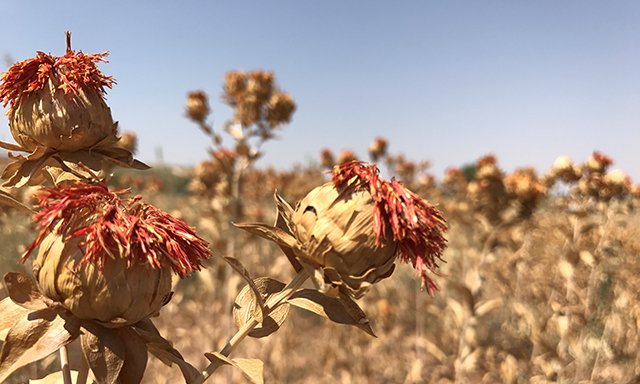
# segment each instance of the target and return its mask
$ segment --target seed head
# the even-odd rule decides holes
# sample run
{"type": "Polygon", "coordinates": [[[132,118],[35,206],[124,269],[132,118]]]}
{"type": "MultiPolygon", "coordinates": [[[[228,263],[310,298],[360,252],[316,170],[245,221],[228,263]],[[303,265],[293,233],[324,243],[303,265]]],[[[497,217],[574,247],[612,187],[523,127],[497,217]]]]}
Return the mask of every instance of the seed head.
{"type": "Polygon", "coordinates": [[[197,91],[188,93],[186,109],[187,116],[191,119],[197,122],[203,122],[206,118],[210,112],[208,101],[208,97],[206,93],[202,91],[197,91]]]}

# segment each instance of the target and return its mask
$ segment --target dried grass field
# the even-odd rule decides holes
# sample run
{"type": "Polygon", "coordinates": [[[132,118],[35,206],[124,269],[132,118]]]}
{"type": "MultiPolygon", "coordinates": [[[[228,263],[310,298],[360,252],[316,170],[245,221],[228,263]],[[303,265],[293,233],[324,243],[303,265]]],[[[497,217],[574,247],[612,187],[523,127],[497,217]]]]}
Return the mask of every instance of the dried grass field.
{"type": "MultiPolygon", "coordinates": [[[[477,162],[474,186],[465,179],[444,179],[436,185],[425,178],[405,177],[407,185],[442,211],[449,228],[446,234],[448,243],[439,272],[445,276],[433,277],[440,289],[433,297],[420,290],[420,279],[411,267],[399,264],[393,276],[376,284],[358,303],[368,316],[375,338],[353,326],[336,323],[292,306],[289,316],[276,333],[264,338],[246,338],[231,356],[263,360],[265,383],[640,383],[640,309],[637,305],[640,289],[640,220],[638,200],[632,192],[600,191],[593,197],[574,180],[564,194],[540,189],[533,197],[515,193],[513,178],[484,176],[482,162],[477,162]]],[[[220,350],[236,330],[229,304],[245,284],[218,256],[207,260],[206,269],[183,280],[174,279],[174,296],[153,321],[161,333],[199,370],[209,364],[203,352],[220,350]]],[[[210,243],[215,256],[228,251],[230,202],[224,178],[206,178],[201,171],[160,167],[152,171],[117,173],[110,185],[132,188],[132,194],[142,193],[145,200],[196,228],[199,235],[210,243]]],[[[292,203],[327,180],[320,167],[309,166],[288,170],[252,169],[244,174],[239,216],[243,222],[273,223],[275,218],[274,190],[292,203]]],[[[234,256],[241,261],[252,277],[268,276],[286,283],[296,274],[285,256],[275,244],[238,230],[234,256]]],[[[0,207],[0,272],[30,272],[29,260],[24,266],[17,262],[36,234],[35,226],[24,213],[0,207]]],[[[179,368],[167,366],[150,356],[143,383],[175,383],[183,381],[179,368]]],[[[7,383],[23,383],[59,369],[56,353],[13,374],[7,383]]],[[[230,367],[224,367],[211,378],[210,383],[249,382],[230,367]]],[[[71,362],[80,353],[77,340],[70,348],[71,362]]],[[[529,196],[537,184],[529,178],[529,196]]],[[[20,198],[28,202],[27,190],[20,198]]]]}

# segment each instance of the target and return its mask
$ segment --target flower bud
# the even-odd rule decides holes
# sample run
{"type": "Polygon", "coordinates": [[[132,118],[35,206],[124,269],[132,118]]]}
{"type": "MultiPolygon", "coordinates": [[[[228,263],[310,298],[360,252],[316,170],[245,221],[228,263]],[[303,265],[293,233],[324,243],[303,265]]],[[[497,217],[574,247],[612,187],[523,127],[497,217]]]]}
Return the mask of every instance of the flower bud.
{"type": "Polygon", "coordinates": [[[323,149],[320,154],[321,162],[322,166],[326,168],[331,169],[335,166],[335,161],[333,153],[330,149],[323,149]]]}
{"type": "Polygon", "coordinates": [[[239,98],[246,89],[247,84],[247,77],[246,73],[239,71],[234,71],[226,74],[225,79],[225,83],[224,87],[226,92],[231,96],[235,98],[239,98]]]}
{"type": "Polygon", "coordinates": [[[595,173],[604,173],[609,165],[613,164],[613,160],[607,156],[601,153],[596,151],[593,155],[589,157],[586,163],[586,166],[589,171],[595,173]]]}
{"type": "Polygon", "coordinates": [[[272,92],[273,86],[274,77],[273,73],[258,70],[250,73],[249,78],[247,85],[247,92],[251,95],[255,97],[259,102],[263,102],[267,101],[272,92]]]}
{"type": "Polygon", "coordinates": [[[77,184],[58,188],[42,188],[44,193],[38,196],[44,209],[33,217],[41,231],[21,261],[25,261],[38,245],[38,255],[34,265],[34,275],[46,296],[62,305],[77,317],[84,319],[94,319],[112,326],[129,325],[154,315],[168,302],[171,294],[171,270],[182,277],[202,268],[201,260],[209,257],[208,244],[197,236],[185,223],[170,216],[154,207],[141,202],[140,197],[124,200],[104,186],[77,184]]]}
{"type": "Polygon", "coordinates": [[[339,155],[338,154],[337,163],[339,164],[343,164],[348,163],[353,161],[357,161],[357,156],[352,150],[346,149],[342,151],[341,151],[339,155]]]}
{"type": "Polygon", "coordinates": [[[356,298],[361,297],[371,285],[391,275],[395,259],[398,253],[403,261],[412,263],[419,272],[430,293],[438,287],[426,274],[436,268],[435,258],[440,258],[446,242],[442,235],[446,228],[444,220],[439,212],[396,180],[388,181],[379,180],[377,166],[355,161],[334,167],[332,182],[312,190],[299,204],[292,218],[292,233],[300,245],[293,250],[298,257],[322,272],[325,282],[356,298]]]}
{"type": "Polygon", "coordinates": [[[377,237],[374,230],[374,201],[369,191],[354,184],[339,189],[332,183],[328,183],[311,191],[300,203],[292,218],[294,223],[293,234],[306,249],[318,251],[299,252],[299,256],[318,268],[322,267],[326,278],[334,285],[339,286],[357,298],[363,295],[371,285],[392,274],[398,245],[391,237],[387,237],[382,245],[377,245],[377,237]],[[321,244],[326,244],[324,249],[321,244]]]}
{"type": "Polygon", "coordinates": [[[381,158],[385,156],[387,152],[387,147],[388,143],[387,143],[386,139],[379,137],[374,140],[371,144],[369,148],[369,153],[371,158],[373,162],[377,162],[381,158]]]}
{"type": "Polygon", "coordinates": [[[267,117],[270,127],[273,128],[281,124],[285,124],[289,122],[293,113],[295,110],[296,106],[291,96],[285,93],[275,93],[270,99],[267,108],[267,117]]]}
{"type": "Polygon", "coordinates": [[[199,91],[195,91],[188,94],[186,109],[188,117],[193,120],[197,122],[203,122],[210,112],[208,101],[208,97],[205,92],[199,91]]]}

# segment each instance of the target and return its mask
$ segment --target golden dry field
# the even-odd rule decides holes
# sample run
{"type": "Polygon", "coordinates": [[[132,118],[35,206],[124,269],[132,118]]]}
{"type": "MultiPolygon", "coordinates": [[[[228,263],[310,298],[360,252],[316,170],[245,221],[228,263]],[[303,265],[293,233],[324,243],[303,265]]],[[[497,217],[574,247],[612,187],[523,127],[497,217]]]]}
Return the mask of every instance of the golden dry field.
{"type": "MultiPolygon", "coordinates": [[[[393,276],[376,284],[358,303],[366,314],[376,338],[351,325],[340,324],[293,306],[279,330],[265,338],[246,338],[230,357],[260,359],[264,364],[265,383],[634,383],[640,381],[640,309],[637,305],[640,270],[640,220],[637,193],[628,183],[618,190],[614,182],[596,184],[594,175],[605,181],[607,172],[589,172],[587,162],[581,177],[565,176],[569,168],[558,165],[544,177],[525,171],[505,176],[494,159],[490,155],[476,163],[472,182],[458,170],[451,170],[437,183],[427,177],[419,177],[420,169],[399,159],[386,159],[391,171],[403,177],[407,186],[441,210],[448,223],[447,246],[435,281],[440,288],[433,297],[420,289],[420,279],[412,268],[399,262],[393,276]]],[[[206,261],[204,270],[180,281],[174,276],[173,297],[152,322],[190,364],[201,370],[209,363],[203,353],[221,350],[236,330],[230,303],[245,283],[219,256],[229,254],[231,195],[227,178],[221,173],[208,178],[200,170],[160,167],[147,171],[117,172],[110,186],[132,188],[131,195],[142,194],[147,202],[195,227],[199,236],[210,242],[214,257],[206,261]]],[[[274,223],[276,216],[274,190],[292,204],[329,179],[320,165],[281,170],[251,168],[243,175],[237,222],[274,223]]],[[[296,273],[276,244],[236,229],[233,253],[253,277],[267,276],[288,284],[296,273]]],[[[0,272],[18,271],[30,274],[30,260],[24,265],[17,263],[37,233],[28,216],[11,208],[0,208],[0,272]]],[[[179,368],[169,367],[150,355],[143,383],[183,383],[179,368]]],[[[13,374],[7,383],[23,383],[60,369],[56,353],[13,374]]],[[[240,372],[224,366],[209,379],[211,383],[248,382],[240,372]]],[[[78,339],[69,347],[73,370],[80,352],[78,339]]],[[[27,203],[29,191],[23,190],[18,197],[27,203]]]]}

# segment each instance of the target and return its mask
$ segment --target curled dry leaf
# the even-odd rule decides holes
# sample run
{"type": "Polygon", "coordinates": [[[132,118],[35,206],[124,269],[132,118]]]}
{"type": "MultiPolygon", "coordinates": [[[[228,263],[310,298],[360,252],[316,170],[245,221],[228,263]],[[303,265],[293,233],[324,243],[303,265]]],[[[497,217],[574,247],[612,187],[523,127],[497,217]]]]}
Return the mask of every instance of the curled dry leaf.
{"type": "Polygon", "coordinates": [[[11,194],[7,192],[4,188],[0,187],[0,204],[12,207],[21,211],[24,213],[31,215],[37,213],[19,201],[14,198],[11,194]]]}
{"type": "Polygon", "coordinates": [[[40,310],[48,307],[46,301],[50,301],[49,299],[45,298],[37,288],[29,276],[21,273],[9,272],[4,276],[5,286],[9,292],[9,296],[13,302],[22,307],[29,310],[40,310]]]}
{"type": "Polygon", "coordinates": [[[74,317],[68,317],[57,308],[47,308],[23,314],[12,326],[7,334],[0,355],[0,383],[18,369],[30,363],[41,359],[47,356],[76,339],[80,332],[80,322],[74,317]]]}
{"type": "Polygon", "coordinates": [[[475,315],[481,317],[490,313],[497,309],[502,307],[504,303],[502,299],[492,299],[488,300],[482,301],[476,304],[474,310],[475,315]]]}
{"type": "Polygon", "coordinates": [[[350,298],[345,294],[341,293],[339,297],[333,298],[327,296],[315,290],[307,289],[303,289],[291,295],[293,296],[287,302],[300,308],[310,311],[326,318],[336,323],[352,325],[362,330],[371,336],[376,337],[369,323],[369,320],[360,307],[350,298]]]}
{"type": "Polygon", "coordinates": [[[112,384],[116,383],[123,367],[126,355],[124,343],[120,338],[115,330],[103,327],[95,323],[89,321],[83,323],[83,331],[81,338],[82,351],[97,381],[102,384],[112,384]]]}
{"type": "Polygon", "coordinates": [[[231,257],[222,257],[235,271],[239,273],[248,284],[252,297],[249,299],[255,300],[256,304],[253,308],[254,309],[252,315],[259,323],[262,323],[264,318],[264,303],[261,292],[259,291],[254,282],[251,278],[247,271],[239,260],[231,257]]]}
{"type": "Polygon", "coordinates": [[[132,325],[132,329],[143,339],[146,344],[148,351],[169,367],[174,363],[177,364],[183,374],[186,383],[192,383],[201,373],[194,367],[185,361],[180,353],[176,349],[172,347],[171,343],[162,337],[153,323],[149,318],[132,325]]]}
{"type": "Polygon", "coordinates": [[[12,301],[10,297],[8,297],[0,301],[0,312],[3,316],[0,316],[0,340],[4,341],[7,333],[12,326],[20,319],[31,311],[16,304],[12,301]]]}
{"type": "Polygon", "coordinates": [[[204,355],[212,362],[220,361],[221,362],[232,366],[240,370],[248,380],[255,384],[264,384],[263,369],[263,361],[256,359],[245,359],[241,358],[231,359],[217,352],[209,352],[204,355]]]}
{"type": "MultiPolygon", "coordinates": [[[[242,328],[245,324],[253,319],[253,314],[257,305],[254,295],[249,286],[245,286],[236,299],[233,310],[234,319],[238,328],[242,328]]],[[[280,326],[285,320],[289,311],[289,305],[285,303],[276,307],[265,317],[261,323],[254,328],[248,335],[257,338],[265,337],[278,330],[280,326]]],[[[280,292],[286,285],[274,279],[265,277],[261,277],[254,280],[254,283],[260,293],[266,301],[270,295],[280,292]]]]}

